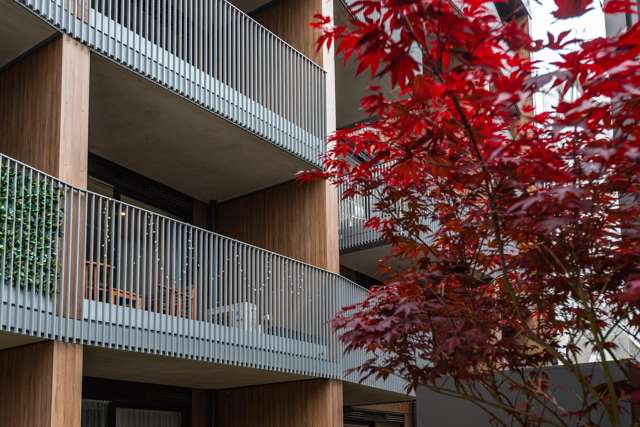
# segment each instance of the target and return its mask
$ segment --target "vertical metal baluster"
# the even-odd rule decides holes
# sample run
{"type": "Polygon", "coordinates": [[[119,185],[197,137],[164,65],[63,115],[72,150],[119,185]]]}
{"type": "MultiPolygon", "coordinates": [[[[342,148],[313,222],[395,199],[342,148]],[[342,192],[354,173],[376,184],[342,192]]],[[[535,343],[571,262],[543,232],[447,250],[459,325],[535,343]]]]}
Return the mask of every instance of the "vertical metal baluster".
{"type": "Polygon", "coordinates": [[[238,43],[239,33],[237,16],[237,12],[235,8],[230,6],[229,8],[230,22],[230,51],[232,55],[230,63],[231,70],[230,77],[232,82],[231,86],[232,102],[232,109],[231,113],[233,122],[238,124],[240,115],[238,95],[239,87],[238,80],[239,62],[238,43]]]}
{"type": "Polygon", "coordinates": [[[168,34],[170,49],[168,49],[167,54],[171,64],[170,73],[171,71],[171,86],[174,90],[179,91],[178,82],[177,57],[178,59],[178,15],[180,0],[169,0],[170,5],[169,26],[168,34]]]}
{"type": "Polygon", "coordinates": [[[88,222],[89,195],[86,191],[82,191],[81,194],[84,201],[81,206],[84,213],[83,218],[83,222],[78,226],[80,227],[79,232],[83,236],[81,248],[82,248],[82,255],[80,259],[82,270],[79,280],[79,284],[76,289],[76,301],[77,301],[79,313],[78,320],[80,330],[78,337],[83,343],[86,339],[84,324],[84,293],[87,285],[86,281],[87,269],[87,264],[86,260],[87,256],[86,249],[87,251],[87,242],[88,222]]]}
{"type": "Polygon", "coordinates": [[[164,351],[162,338],[164,335],[163,325],[165,324],[165,317],[163,308],[166,304],[166,288],[168,285],[168,259],[165,241],[167,234],[166,220],[163,216],[160,220],[160,229],[159,244],[159,258],[161,263],[159,267],[158,296],[155,306],[157,313],[157,317],[159,324],[156,328],[156,333],[158,336],[158,347],[160,351],[164,351]]]}
{"type": "Polygon", "coordinates": [[[186,86],[187,82],[185,76],[186,72],[187,50],[186,46],[187,44],[187,21],[186,23],[187,15],[187,2],[190,0],[180,0],[180,11],[178,32],[179,36],[179,67],[178,71],[179,85],[179,91],[183,96],[186,92],[186,86]]]}
{"type": "MultiPolygon", "coordinates": [[[[27,235],[25,244],[26,248],[23,252],[25,256],[25,289],[22,312],[22,329],[25,334],[29,333],[26,314],[28,309],[33,309],[33,295],[36,291],[35,287],[35,283],[30,284],[29,279],[33,277],[30,270],[29,265],[31,250],[31,231],[32,229],[31,220],[34,215],[32,212],[32,208],[34,196],[33,192],[34,184],[33,169],[29,168],[29,184],[27,202],[27,235]],[[28,302],[27,297],[31,297],[31,305],[27,308],[28,302]]],[[[35,198],[39,196],[36,189],[35,198]]],[[[37,213],[35,215],[37,218],[37,213]]]]}
{"type": "Polygon", "coordinates": [[[247,273],[247,266],[246,262],[247,258],[247,249],[246,245],[239,243],[239,261],[238,259],[239,267],[238,294],[238,305],[244,312],[244,325],[242,325],[238,328],[240,337],[237,348],[239,353],[237,359],[240,365],[246,364],[246,340],[247,332],[251,329],[250,317],[249,313],[251,309],[245,304],[246,299],[247,273]]]}
{"type": "Polygon", "coordinates": [[[195,352],[198,359],[201,359],[203,355],[203,327],[205,319],[205,302],[204,298],[205,288],[203,283],[204,279],[204,271],[205,267],[204,256],[205,249],[204,242],[206,238],[206,233],[201,230],[196,230],[197,240],[197,248],[196,253],[197,261],[196,265],[195,282],[193,286],[195,290],[192,299],[194,306],[194,315],[192,316],[193,320],[198,322],[197,327],[194,332],[196,336],[196,348],[195,352]]]}
{"type": "Polygon", "coordinates": [[[16,163],[16,182],[20,180],[19,196],[16,183],[16,193],[14,196],[15,203],[14,216],[14,224],[13,241],[10,268],[10,274],[12,285],[9,289],[10,291],[9,305],[11,312],[9,323],[9,327],[13,330],[19,330],[18,317],[20,290],[22,286],[22,278],[24,251],[23,249],[24,235],[25,188],[25,167],[16,163]],[[16,221],[18,228],[17,232],[19,236],[16,240],[16,232],[15,227],[16,221]],[[14,256],[18,247],[18,258],[14,256]]]}
{"type": "MultiPolygon", "coordinates": [[[[32,334],[42,336],[44,332],[41,327],[43,316],[42,306],[45,292],[44,269],[45,264],[49,259],[49,252],[47,252],[47,219],[49,215],[48,210],[50,206],[51,197],[47,197],[48,190],[47,179],[46,175],[38,173],[38,206],[37,223],[36,228],[38,231],[36,238],[36,252],[39,262],[38,268],[39,272],[36,280],[37,300],[33,302],[31,315],[32,334]],[[38,233],[40,237],[38,240],[38,233]]],[[[0,312],[2,309],[2,292],[0,287],[0,312]]],[[[3,166],[0,158],[0,168],[3,166]]],[[[5,238],[6,240],[6,233],[4,233],[5,238]]]]}
{"type": "Polygon", "coordinates": [[[187,0],[187,12],[185,15],[185,46],[186,50],[185,61],[185,72],[184,74],[188,84],[185,89],[186,89],[185,93],[188,98],[193,99],[193,74],[192,72],[195,62],[193,55],[194,36],[193,25],[194,21],[193,0],[187,0]]]}
{"type": "Polygon", "coordinates": [[[125,248],[123,246],[127,243],[124,236],[125,228],[125,223],[124,219],[126,214],[124,204],[117,202],[117,233],[116,254],[116,258],[117,264],[115,282],[114,286],[107,290],[106,296],[109,307],[110,320],[109,318],[110,331],[113,328],[114,337],[110,337],[112,345],[118,346],[119,310],[118,304],[114,297],[119,295],[122,279],[123,271],[126,266],[123,262],[125,248]],[[115,314],[115,319],[110,318],[115,314]]]}
{"type": "Polygon", "coordinates": [[[62,294],[60,303],[62,308],[58,316],[63,316],[60,320],[60,326],[58,332],[58,337],[66,340],[68,327],[69,307],[70,271],[70,258],[69,254],[71,243],[71,229],[73,218],[73,190],[63,184],[62,186],[65,194],[65,205],[63,221],[64,221],[64,227],[62,255],[62,263],[61,282],[62,294]]]}
{"type": "MultiPolygon", "coordinates": [[[[238,267],[237,252],[237,242],[234,240],[230,240],[230,256],[231,260],[230,267],[230,281],[231,285],[230,294],[230,308],[236,306],[237,300],[238,267]]],[[[230,348],[231,351],[229,357],[230,363],[235,365],[237,360],[236,351],[237,353],[238,327],[232,321],[231,326],[231,339],[232,345],[230,348]]]]}
{"type": "MultiPolygon", "coordinates": [[[[275,281],[274,272],[274,264],[275,254],[268,252],[260,251],[260,261],[266,274],[262,284],[264,290],[265,298],[268,302],[266,311],[269,315],[271,325],[273,325],[278,305],[276,288],[277,290],[278,282],[275,281]]],[[[273,369],[280,370],[281,361],[281,356],[283,348],[279,343],[281,341],[276,334],[274,329],[266,338],[265,342],[268,349],[269,360],[269,364],[273,369]]]]}
{"type": "Polygon", "coordinates": [[[223,327],[223,344],[222,359],[224,362],[228,362],[229,358],[228,350],[230,342],[230,336],[229,331],[230,323],[227,321],[228,317],[223,311],[229,304],[230,285],[229,280],[229,270],[230,266],[229,257],[229,242],[227,238],[220,237],[221,255],[222,264],[221,277],[222,290],[221,303],[219,307],[220,317],[223,327]]]}
{"type": "Polygon", "coordinates": [[[145,330],[148,330],[149,311],[150,303],[149,293],[151,286],[147,286],[149,281],[152,258],[152,243],[151,222],[153,218],[153,214],[145,211],[143,218],[143,239],[141,275],[141,305],[140,309],[144,312],[139,314],[141,323],[139,326],[142,334],[141,339],[141,348],[150,350],[149,339],[150,332],[145,334],[145,330]]]}
{"type": "Polygon", "coordinates": [[[210,360],[215,361],[216,363],[220,361],[219,353],[219,330],[214,317],[218,308],[218,295],[221,285],[218,275],[220,270],[219,252],[219,236],[211,232],[209,235],[208,248],[207,264],[208,282],[207,286],[208,292],[207,323],[207,334],[208,350],[207,354],[210,355],[210,360]]]}
{"type": "Polygon", "coordinates": [[[118,241],[120,229],[119,224],[120,212],[119,203],[114,200],[104,199],[106,206],[105,228],[104,233],[105,246],[103,256],[103,275],[104,283],[102,291],[102,320],[101,318],[102,341],[104,345],[111,346],[113,342],[112,337],[112,313],[113,309],[108,294],[114,289],[114,285],[117,284],[116,274],[120,271],[116,263],[120,260],[116,256],[116,252],[121,247],[118,241]]]}
{"type": "Polygon", "coordinates": [[[134,240],[132,250],[133,259],[132,266],[132,277],[131,286],[132,290],[129,314],[133,318],[132,333],[130,333],[130,345],[132,349],[136,350],[140,348],[139,343],[139,323],[140,325],[139,313],[141,309],[140,304],[142,297],[140,282],[141,276],[140,272],[142,260],[142,241],[143,235],[141,232],[141,219],[142,211],[139,209],[133,209],[132,224],[135,219],[135,235],[132,229],[132,237],[134,240]]]}
{"type": "Polygon", "coordinates": [[[209,109],[213,109],[213,99],[212,92],[213,88],[212,79],[214,75],[213,64],[214,46],[212,42],[213,38],[213,33],[212,16],[215,0],[204,0],[205,8],[205,31],[206,37],[204,45],[205,53],[205,62],[207,66],[206,81],[206,87],[207,93],[206,104],[209,109]]]}
{"type": "Polygon", "coordinates": [[[153,227],[154,233],[152,239],[152,269],[150,277],[151,283],[150,282],[151,290],[150,289],[151,298],[150,305],[148,309],[150,318],[149,323],[149,330],[151,334],[150,341],[150,347],[153,353],[159,353],[161,342],[159,336],[159,329],[160,315],[158,307],[161,298],[162,272],[162,253],[161,249],[162,243],[162,218],[158,216],[154,216],[153,221],[153,227]]]}
{"type": "Polygon", "coordinates": [[[93,324],[93,331],[89,330],[89,342],[94,344],[97,340],[97,322],[93,322],[96,315],[98,301],[95,297],[99,281],[100,267],[99,263],[102,245],[105,243],[102,240],[102,199],[98,197],[96,209],[96,196],[91,193],[91,223],[87,226],[90,231],[89,268],[88,292],[86,298],[88,301],[88,319],[89,325],[93,324]]]}

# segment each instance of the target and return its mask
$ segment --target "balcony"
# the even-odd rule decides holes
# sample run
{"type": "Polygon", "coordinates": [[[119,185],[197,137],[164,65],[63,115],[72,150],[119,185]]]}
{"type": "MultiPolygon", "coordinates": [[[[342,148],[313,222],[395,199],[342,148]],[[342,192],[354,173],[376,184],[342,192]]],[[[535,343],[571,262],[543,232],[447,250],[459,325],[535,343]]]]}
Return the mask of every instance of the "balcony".
{"type": "Polygon", "coordinates": [[[224,0],[205,1],[201,0],[16,0],[57,29],[77,39],[99,54],[172,91],[241,128],[313,165],[319,165],[319,156],[323,153],[326,130],[325,91],[325,73],[323,69],[234,6],[224,0]]]}
{"type": "MultiPolygon", "coordinates": [[[[365,227],[365,223],[373,216],[375,216],[375,211],[374,207],[375,201],[372,196],[357,196],[349,199],[341,199],[339,207],[339,243],[341,252],[347,252],[384,244],[381,236],[379,232],[365,227]]],[[[342,195],[342,187],[338,190],[342,195]]]]}
{"type": "MultiPolygon", "coordinates": [[[[118,349],[303,376],[331,378],[357,383],[357,377],[343,373],[361,361],[365,354],[355,353],[343,357],[343,348],[327,323],[339,308],[364,299],[366,291],[343,277],[271,252],[108,198],[70,186],[10,158],[0,155],[0,331],[36,337],[76,342],[96,348],[118,349]]],[[[382,382],[370,378],[363,385],[402,394],[402,382],[394,379],[382,382]]]]}

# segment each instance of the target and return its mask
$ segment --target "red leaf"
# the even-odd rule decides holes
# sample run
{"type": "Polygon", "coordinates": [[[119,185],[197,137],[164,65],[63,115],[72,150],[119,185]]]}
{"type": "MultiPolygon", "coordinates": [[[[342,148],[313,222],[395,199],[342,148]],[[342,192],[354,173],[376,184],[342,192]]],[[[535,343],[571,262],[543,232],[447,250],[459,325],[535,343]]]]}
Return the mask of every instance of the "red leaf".
{"type": "Polygon", "coordinates": [[[553,16],[559,19],[567,19],[580,16],[592,10],[592,6],[593,0],[554,0],[558,10],[553,11],[553,16]]]}

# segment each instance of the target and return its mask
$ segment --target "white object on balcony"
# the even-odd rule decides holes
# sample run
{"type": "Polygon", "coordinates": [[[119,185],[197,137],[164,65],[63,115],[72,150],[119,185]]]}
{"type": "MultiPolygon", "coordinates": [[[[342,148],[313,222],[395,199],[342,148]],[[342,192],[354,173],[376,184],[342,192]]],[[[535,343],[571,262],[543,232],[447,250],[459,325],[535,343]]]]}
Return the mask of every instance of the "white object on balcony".
{"type": "Polygon", "coordinates": [[[215,308],[209,310],[209,320],[213,322],[226,326],[233,327],[248,331],[253,331],[262,332],[258,319],[258,309],[256,304],[248,302],[241,302],[215,308]]]}

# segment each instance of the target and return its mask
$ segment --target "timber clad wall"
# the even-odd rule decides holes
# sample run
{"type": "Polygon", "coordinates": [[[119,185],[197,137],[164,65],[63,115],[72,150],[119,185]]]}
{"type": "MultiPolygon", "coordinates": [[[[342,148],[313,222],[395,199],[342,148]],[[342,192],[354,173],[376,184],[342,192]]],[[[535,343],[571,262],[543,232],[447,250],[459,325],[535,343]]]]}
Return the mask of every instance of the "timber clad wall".
{"type": "Polygon", "coordinates": [[[310,380],[304,381],[251,387],[221,391],[216,400],[216,426],[227,427],[342,427],[342,383],[329,380],[310,380]]]}
{"type": "Polygon", "coordinates": [[[80,427],[82,380],[82,345],[47,341],[0,352],[0,426],[23,427],[80,427]]]}
{"type": "Polygon", "coordinates": [[[318,39],[319,33],[310,28],[307,24],[314,21],[314,15],[322,12],[322,5],[321,0],[279,0],[268,4],[254,12],[252,16],[254,19],[290,44],[295,48],[313,60],[319,65],[323,66],[322,52],[316,52],[316,40],[318,39]]]}
{"type": "Polygon", "coordinates": [[[226,235],[268,250],[332,271],[338,270],[339,257],[337,242],[337,226],[332,227],[328,225],[329,220],[326,208],[328,186],[323,182],[304,184],[293,181],[284,184],[234,199],[218,205],[216,211],[216,231],[226,235]],[[331,239],[332,234],[336,234],[336,241],[331,239]]]}
{"type": "Polygon", "coordinates": [[[60,36],[11,65],[0,73],[0,151],[75,186],[86,188],[87,172],[89,85],[90,56],[88,48],[66,36],[60,36]]]}

